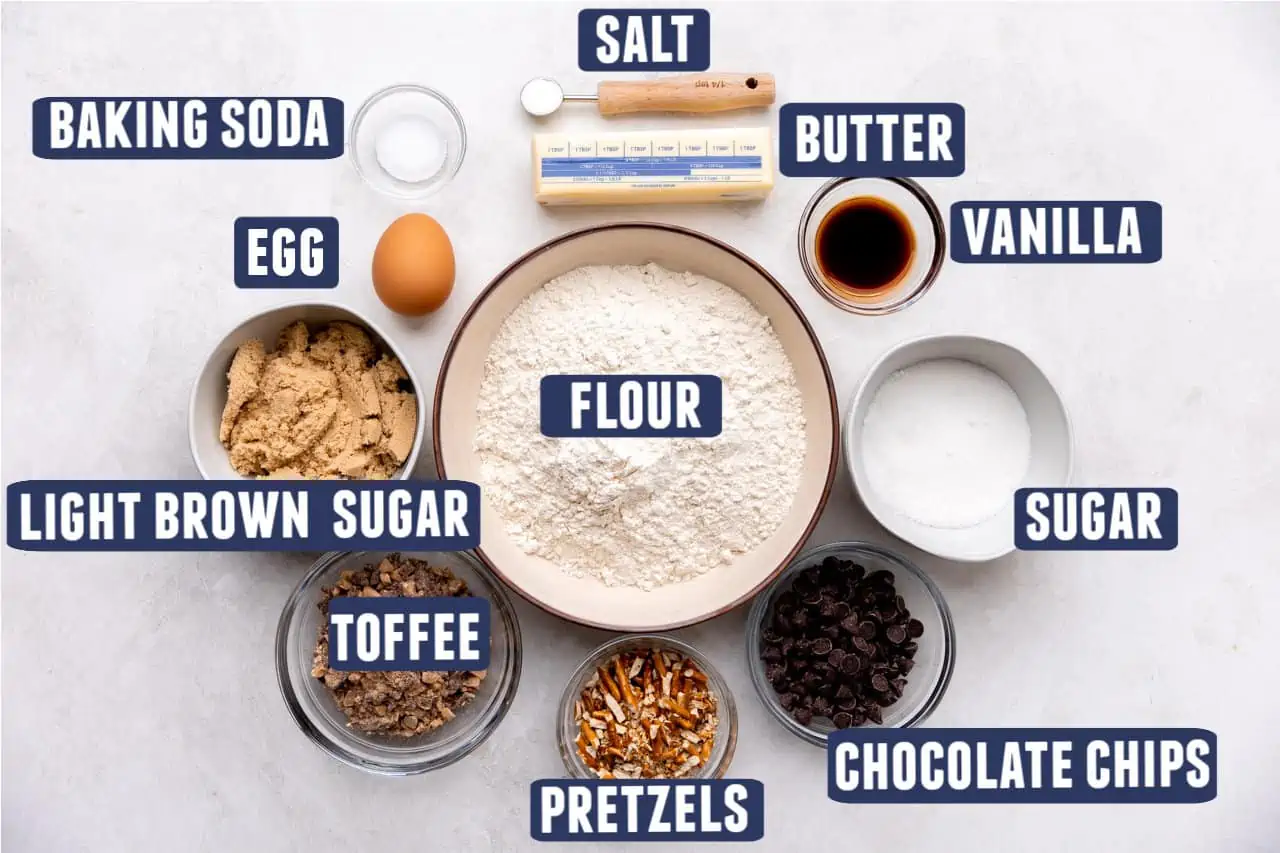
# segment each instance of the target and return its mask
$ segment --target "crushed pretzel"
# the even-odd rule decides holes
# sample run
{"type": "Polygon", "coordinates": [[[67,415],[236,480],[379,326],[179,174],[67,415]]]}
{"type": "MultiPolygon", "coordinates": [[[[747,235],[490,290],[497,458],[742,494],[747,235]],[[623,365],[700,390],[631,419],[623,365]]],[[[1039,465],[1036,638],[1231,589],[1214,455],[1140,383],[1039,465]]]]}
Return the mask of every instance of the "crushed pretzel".
{"type": "Polygon", "coordinates": [[[709,688],[707,677],[691,659],[655,648],[617,655],[596,670],[574,705],[574,720],[580,731],[574,743],[585,765],[601,779],[676,778],[692,775],[709,761],[718,725],[716,698],[709,688]]]}

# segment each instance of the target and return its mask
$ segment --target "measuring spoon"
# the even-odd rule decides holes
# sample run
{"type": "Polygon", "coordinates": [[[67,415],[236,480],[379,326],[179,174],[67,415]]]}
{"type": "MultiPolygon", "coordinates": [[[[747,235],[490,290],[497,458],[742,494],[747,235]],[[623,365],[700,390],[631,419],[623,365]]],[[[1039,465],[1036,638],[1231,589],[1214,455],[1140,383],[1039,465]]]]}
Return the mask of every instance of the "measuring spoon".
{"type": "Polygon", "coordinates": [[[715,74],[707,73],[634,81],[607,81],[599,83],[596,94],[566,94],[558,82],[546,77],[533,78],[522,88],[520,98],[523,108],[531,115],[540,117],[552,114],[566,101],[596,101],[600,114],[607,116],[623,114],[668,112],[691,113],[709,113],[768,106],[774,102],[776,94],[774,78],[771,74],[715,74]]]}

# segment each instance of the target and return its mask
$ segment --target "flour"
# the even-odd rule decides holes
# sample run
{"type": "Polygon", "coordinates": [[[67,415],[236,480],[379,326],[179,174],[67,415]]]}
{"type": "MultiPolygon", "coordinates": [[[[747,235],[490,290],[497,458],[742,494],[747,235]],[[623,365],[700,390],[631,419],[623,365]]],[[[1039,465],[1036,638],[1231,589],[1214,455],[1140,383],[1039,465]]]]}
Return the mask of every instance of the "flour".
{"type": "Polygon", "coordinates": [[[861,436],[863,466],[871,489],[901,513],[924,525],[940,528],[962,528],[978,524],[996,515],[1009,503],[1026,474],[1030,456],[1030,428],[1019,397],[1001,377],[974,363],[956,359],[935,359],[914,365],[889,376],[877,391],[864,417],[861,436]]]}
{"type": "Polygon", "coordinates": [[[611,586],[628,585],[649,589],[695,576],[749,551],[773,534],[788,513],[797,492],[805,455],[804,416],[794,370],[766,317],[734,289],[701,276],[650,266],[590,266],[570,271],[531,294],[506,319],[489,351],[480,390],[475,448],[480,459],[483,494],[505,522],[506,531],[525,552],[545,558],[574,576],[593,576],[611,586]],[[539,382],[547,374],[714,374],[723,381],[722,433],[714,438],[546,438],[539,429],[539,382]]]}

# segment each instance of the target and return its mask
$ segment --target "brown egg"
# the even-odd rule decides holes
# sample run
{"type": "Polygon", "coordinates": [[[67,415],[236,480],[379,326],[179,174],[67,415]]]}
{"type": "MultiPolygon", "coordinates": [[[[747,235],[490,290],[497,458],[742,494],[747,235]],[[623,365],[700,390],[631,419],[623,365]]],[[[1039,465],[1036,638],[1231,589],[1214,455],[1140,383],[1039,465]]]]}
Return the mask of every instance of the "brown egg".
{"type": "Polygon", "coordinates": [[[376,294],[389,309],[402,315],[419,316],[436,310],[446,301],[452,291],[455,275],[455,260],[451,243],[443,228],[434,218],[421,213],[409,213],[395,220],[386,230],[377,243],[372,260],[372,280],[376,294]]]}

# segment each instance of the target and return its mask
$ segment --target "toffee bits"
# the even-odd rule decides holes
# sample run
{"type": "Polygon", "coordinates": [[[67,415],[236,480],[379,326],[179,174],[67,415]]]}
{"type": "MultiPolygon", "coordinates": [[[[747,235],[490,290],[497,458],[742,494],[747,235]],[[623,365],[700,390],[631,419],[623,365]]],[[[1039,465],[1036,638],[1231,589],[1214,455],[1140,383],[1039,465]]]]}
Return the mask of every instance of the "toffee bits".
{"type": "Polygon", "coordinates": [[[349,727],[362,732],[405,738],[432,731],[452,720],[458,711],[473,700],[486,673],[482,671],[418,672],[385,671],[349,672],[329,669],[327,618],[329,600],[342,596],[466,597],[471,595],[466,584],[445,567],[432,566],[421,560],[391,554],[379,563],[356,571],[344,571],[334,587],[323,589],[319,609],[326,618],[321,620],[311,675],[324,683],[347,718],[349,727]]]}
{"type": "Polygon", "coordinates": [[[791,588],[777,598],[762,636],[761,654],[767,679],[778,694],[781,706],[798,722],[806,726],[823,717],[839,729],[884,721],[882,709],[895,703],[902,697],[924,627],[919,620],[911,618],[902,596],[896,594],[893,574],[885,569],[868,573],[863,566],[832,556],[798,574],[791,588]]]}

